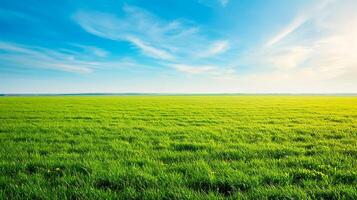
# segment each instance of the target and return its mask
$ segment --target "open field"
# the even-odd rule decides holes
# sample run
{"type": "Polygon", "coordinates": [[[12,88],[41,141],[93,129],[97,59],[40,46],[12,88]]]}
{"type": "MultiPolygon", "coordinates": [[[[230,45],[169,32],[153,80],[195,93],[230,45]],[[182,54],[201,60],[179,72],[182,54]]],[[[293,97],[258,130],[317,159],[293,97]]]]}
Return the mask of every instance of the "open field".
{"type": "Polygon", "coordinates": [[[210,198],[255,199],[357,199],[357,97],[301,96],[145,96],[123,97],[0,97],[0,199],[144,199],[206,199],[210,198]]]}

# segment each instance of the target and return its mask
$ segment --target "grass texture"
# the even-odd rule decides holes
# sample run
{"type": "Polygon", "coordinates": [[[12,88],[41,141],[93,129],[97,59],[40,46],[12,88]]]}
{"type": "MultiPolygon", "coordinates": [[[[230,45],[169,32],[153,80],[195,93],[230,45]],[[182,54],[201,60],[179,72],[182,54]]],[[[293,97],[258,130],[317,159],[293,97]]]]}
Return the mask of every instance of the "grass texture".
{"type": "Polygon", "coordinates": [[[357,97],[309,96],[147,96],[107,97],[73,96],[57,97],[0,97],[0,199],[357,199],[357,97]]]}

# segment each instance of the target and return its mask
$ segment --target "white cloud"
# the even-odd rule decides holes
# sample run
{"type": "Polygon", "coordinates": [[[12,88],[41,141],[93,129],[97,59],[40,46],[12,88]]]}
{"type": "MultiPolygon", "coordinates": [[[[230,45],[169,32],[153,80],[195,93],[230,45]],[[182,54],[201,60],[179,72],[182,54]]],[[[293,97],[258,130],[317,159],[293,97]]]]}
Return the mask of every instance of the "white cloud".
{"type": "MultiPolygon", "coordinates": [[[[91,54],[95,56],[102,57],[107,57],[109,53],[109,52],[106,51],[106,50],[93,46],[78,44],[69,44],[75,47],[79,47],[80,49],[84,50],[85,53],[91,54]]],[[[71,51],[69,51],[66,49],[65,51],[72,53],[76,53],[75,52],[71,51]]]]}
{"type": "Polygon", "coordinates": [[[103,52],[106,56],[106,51],[91,46],[79,45],[72,45],[92,51],[97,51],[90,54],[87,52],[81,52],[68,49],[62,49],[56,50],[33,46],[28,46],[20,44],[0,41],[0,60],[3,64],[4,67],[16,66],[22,68],[40,68],[79,73],[90,73],[97,69],[120,68],[130,68],[134,69],[143,68],[147,68],[149,67],[127,59],[117,60],[103,60],[103,52]]]}
{"type": "Polygon", "coordinates": [[[202,75],[210,79],[209,82],[222,81],[230,81],[235,80],[238,78],[234,69],[229,67],[225,67],[214,65],[201,65],[181,64],[169,64],[169,66],[173,68],[177,71],[188,75],[202,75]]]}
{"type": "Polygon", "coordinates": [[[177,60],[186,60],[201,58],[197,52],[201,52],[202,57],[206,57],[220,54],[227,50],[229,45],[227,40],[221,40],[209,39],[202,34],[199,27],[192,22],[183,19],[177,20],[167,21],[159,18],[147,11],[133,6],[123,6],[124,16],[120,17],[112,14],[84,11],[77,12],[73,17],[76,22],[86,31],[97,36],[118,41],[125,41],[129,42],[138,48],[146,56],[160,60],[172,61],[177,60]],[[208,51],[206,45],[213,43],[208,51]]]}
{"type": "Polygon", "coordinates": [[[0,59],[5,63],[14,64],[14,63],[20,66],[32,67],[52,69],[80,73],[88,73],[92,72],[91,63],[87,63],[77,60],[73,60],[72,56],[51,50],[37,47],[31,47],[17,44],[13,43],[4,42],[0,42],[0,48],[3,52],[0,54],[2,55],[0,59]]]}
{"type": "Polygon", "coordinates": [[[139,39],[134,37],[128,37],[128,41],[132,42],[135,45],[142,50],[143,53],[151,57],[161,59],[167,60],[171,60],[174,59],[174,56],[167,52],[163,50],[159,49],[156,48],[149,45],[145,43],[139,39]]]}
{"type": "Polygon", "coordinates": [[[303,15],[296,17],[294,20],[281,31],[272,38],[266,43],[266,46],[271,46],[281,41],[282,40],[297,29],[307,21],[308,17],[304,15],[303,15]]]}
{"type": "Polygon", "coordinates": [[[106,51],[102,49],[96,47],[90,46],[84,46],[83,48],[88,52],[90,52],[99,57],[106,57],[109,53],[106,51]]]}
{"type": "Polygon", "coordinates": [[[308,47],[296,46],[290,46],[292,47],[284,48],[280,48],[275,50],[271,50],[268,54],[267,52],[266,59],[262,62],[266,62],[273,66],[274,68],[282,70],[288,70],[296,67],[302,64],[308,58],[312,51],[312,49],[308,47]]]}
{"type": "Polygon", "coordinates": [[[199,57],[210,57],[223,53],[228,50],[229,46],[229,42],[226,40],[221,40],[213,43],[208,49],[203,51],[198,54],[199,57]]]}
{"type": "Polygon", "coordinates": [[[218,2],[224,7],[228,5],[226,4],[228,4],[230,0],[218,0],[218,2]]]}
{"type": "Polygon", "coordinates": [[[249,73],[238,77],[239,84],[247,84],[255,87],[255,91],[306,92],[356,92],[357,86],[357,79],[355,78],[357,74],[357,15],[355,11],[357,8],[357,1],[349,0],[343,1],[323,1],[317,7],[318,12],[310,12],[308,17],[297,16],[289,25],[275,36],[267,41],[264,45],[245,55],[241,59],[246,60],[245,65],[253,66],[257,66],[253,73],[249,73]]]}
{"type": "Polygon", "coordinates": [[[75,21],[85,30],[90,33],[106,39],[127,41],[131,43],[141,50],[143,54],[157,59],[170,60],[175,57],[168,51],[173,50],[162,44],[173,37],[177,37],[184,33],[184,31],[180,26],[182,25],[178,22],[164,23],[162,22],[154,16],[144,10],[134,7],[126,6],[122,9],[125,11],[126,17],[122,18],[119,18],[111,14],[95,12],[77,12],[74,16],[75,21]]]}
{"type": "Polygon", "coordinates": [[[108,52],[101,49],[95,48],[91,48],[91,49],[96,56],[101,57],[106,57],[108,54],[108,52]]]}
{"type": "Polygon", "coordinates": [[[264,46],[268,47],[272,46],[278,43],[305,24],[306,22],[318,14],[327,6],[335,1],[336,0],[319,0],[318,3],[312,6],[309,9],[305,10],[299,14],[284,28],[268,41],[264,46]]]}
{"type": "Polygon", "coordinates": [[[198,2],[207,6],[213,7],[217,7],[217,5],[222,6],[220,7],[225,7],[229,4],[230,0],[197,0],[198,2]]]}
{"type": "Polygon", "coordinates": [[[211,73],[216,71],[216,68],[212,66],[197,66],[182,64],[171,64],[170,66],[180,72],[186,73],[189,74],[196,74],[211,73]]]}

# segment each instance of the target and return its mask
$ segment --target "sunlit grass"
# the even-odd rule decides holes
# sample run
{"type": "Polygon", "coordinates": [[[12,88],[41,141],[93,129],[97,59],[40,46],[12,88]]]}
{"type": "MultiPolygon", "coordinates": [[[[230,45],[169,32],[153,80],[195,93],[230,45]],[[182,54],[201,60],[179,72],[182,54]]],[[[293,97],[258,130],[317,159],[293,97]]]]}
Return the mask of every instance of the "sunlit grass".
{"type": "Polygon", "coordinates": [[[357,97],[297,96],[138,96],[134,97],[0,97],[0,198],[21,199],[95,199],[102,198],[143,199],[179,199],[236,198],[262,199],[266,198],[317,199],[357,199],[357,97]]]}

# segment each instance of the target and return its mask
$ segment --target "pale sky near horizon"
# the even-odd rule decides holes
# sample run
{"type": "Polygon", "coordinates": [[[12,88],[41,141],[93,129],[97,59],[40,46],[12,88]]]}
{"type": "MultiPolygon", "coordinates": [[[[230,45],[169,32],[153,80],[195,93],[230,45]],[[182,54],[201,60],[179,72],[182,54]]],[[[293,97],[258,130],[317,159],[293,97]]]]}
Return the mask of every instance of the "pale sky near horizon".
{"type": "Polygon", "coordinates": [[[0,0],[0,93],[63,93],[126,92],[203,93],[357,93],[357,0],[166,0],[90,0],[55,0],[51,1],[29,0],[0,0]]]}

